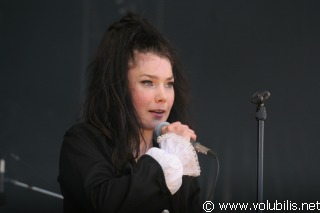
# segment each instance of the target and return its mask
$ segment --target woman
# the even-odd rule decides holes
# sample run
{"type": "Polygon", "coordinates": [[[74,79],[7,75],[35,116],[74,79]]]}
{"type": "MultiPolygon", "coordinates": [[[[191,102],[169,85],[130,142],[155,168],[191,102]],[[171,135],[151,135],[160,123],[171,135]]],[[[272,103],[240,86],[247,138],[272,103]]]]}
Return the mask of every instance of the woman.
{"type": "Polygon", "coordinates": [[[64,199],[64,212],[194,212],[201,212],[201,207],[199,201],[199,188],[196,178],[200,173],[197,156],[189,141],[197,138],[193,130],[188,127],[187,108],[187,102],[188,89],[185,77],[177,62],[176,55],[166,39],[151,25],[145,19],[130,13],[114,24],[107,31],[100,45],[96,56],[90,66],[88,80],[88,86],[84,111],[84,121],[71,127],[65,135],[60,155],[60,167],[58,179],[64,199]],[[162,128],[163,135],[154,140],[153,135],[155,127],[165,121],[172,123],[162,128]]]}

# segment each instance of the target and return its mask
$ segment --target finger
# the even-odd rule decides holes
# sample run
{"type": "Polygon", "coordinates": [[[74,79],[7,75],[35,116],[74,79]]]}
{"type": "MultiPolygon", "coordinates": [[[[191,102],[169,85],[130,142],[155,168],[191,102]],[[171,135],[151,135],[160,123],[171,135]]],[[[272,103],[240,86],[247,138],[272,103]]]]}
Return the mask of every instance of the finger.
{"type": "Polygon", "coordinates": [[[194,132],[191,136],[190,142],[191,141],[195,142],[197,137],[197,136],[194,132]]]}
{"type": "Polygon", "coordinates": [[[181,125],[181,122],[177,121],[178,122],[175,122],[163,127],[162,127],[161,131],[163,135],[164,134],[171,132],[174,132],[174,130],[177,126],[181,125]]]}
{"type": "Polygon", "coordinates": [[[177,125],[172,127],[172,129],[170,129],[170,131],[178,135],[180,135],[187,139],[188,141],[192,140],[195,141],[197,137],[194,131],[195,130],[190,129],[189,126],[181,124],[182,125],[177,125]]]}

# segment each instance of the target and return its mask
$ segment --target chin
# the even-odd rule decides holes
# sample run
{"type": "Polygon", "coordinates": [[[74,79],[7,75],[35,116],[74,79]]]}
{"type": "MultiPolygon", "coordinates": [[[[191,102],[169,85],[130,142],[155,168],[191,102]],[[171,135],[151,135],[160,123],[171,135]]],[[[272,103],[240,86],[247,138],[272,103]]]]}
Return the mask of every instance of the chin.
{"type": "Polygon", "coordinates": [[[165,121],[161,120],[163,119],[159,120],[155,120],[147,122],[143,122],[142,124],[144,129],[148,129],[152,130],[150,129],[154,130],[157,125],[165,121]]]}

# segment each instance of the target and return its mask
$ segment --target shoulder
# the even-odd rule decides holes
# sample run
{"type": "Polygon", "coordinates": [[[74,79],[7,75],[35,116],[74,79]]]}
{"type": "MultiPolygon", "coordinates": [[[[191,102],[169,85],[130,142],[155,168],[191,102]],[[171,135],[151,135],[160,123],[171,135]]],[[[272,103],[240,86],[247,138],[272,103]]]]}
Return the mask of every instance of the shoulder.
{"type": "Polygon", "coordinates": [[[102,132],[97,128],[91,124],[89,123],[76,123],[67,130],[65,135],[72,134],[79,134],[84,135],[86,134],[94,136],[101,136],[102,134],[102,132]]]}
{"type": "Polygon", "coordinates": [[[90,140],[88,139],[95,140],[105,140],[105,136],[102,132],[101,130],[89,123],[78,123],[76,124],[75,124],[68,129],[65,134],[64,137],[65,140],[69,138],[76,138],[84,140],[90,140]]]}
{"type": "Polygon", "coordinates": [[[70,127],[66,132],[64,136],[62,147],[62,148],[69,147],[73,147],[77,149],[78,149],[82,148],[87,149],[90,147],[95,147],[100,150],[111,149],[111,141],[106,138],[102,131],[97,128],[91,124],[87,123],[77,123],[70,127]]]}

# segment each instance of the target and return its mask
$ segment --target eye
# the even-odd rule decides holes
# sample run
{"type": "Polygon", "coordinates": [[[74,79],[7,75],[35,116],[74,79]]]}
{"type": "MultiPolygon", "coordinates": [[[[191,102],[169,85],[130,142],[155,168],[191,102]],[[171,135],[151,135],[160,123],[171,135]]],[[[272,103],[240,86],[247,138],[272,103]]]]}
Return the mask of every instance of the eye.
{"type": "Polygon", "coordinates": [[[149,80],[144,80],[140,82],[142,83],[141,84],[145,86],[153,86],[153,82],[149,80]]]}
{"type": "Polygon", "coordinates": [[[170,88],[174,87],[174,81],[171,81],[167,83],[167,87],[170,88]]]}

